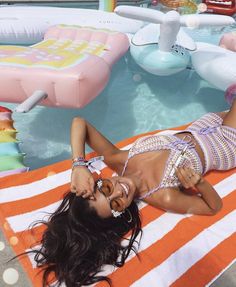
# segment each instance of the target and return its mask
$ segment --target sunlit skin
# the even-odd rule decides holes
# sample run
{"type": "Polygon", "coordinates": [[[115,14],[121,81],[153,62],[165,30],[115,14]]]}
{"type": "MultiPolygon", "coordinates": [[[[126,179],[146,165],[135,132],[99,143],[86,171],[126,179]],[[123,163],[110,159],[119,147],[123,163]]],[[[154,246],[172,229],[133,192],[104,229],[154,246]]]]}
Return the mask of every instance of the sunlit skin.
{"type": "MultiPolygon", "coordinates": [[[[112,200],[117,198],[118,203],[115,207],[118,211],[123,210],[130,205],[133,199],[141,197],[159,185],[163,177],[165,170],[165,165],[168,159],[170,152],[169,150],[158,150],[141,153],[131,157],[125,170],[124,176],[114,177],[110,179],[113,186],[113,191],[109,196],[105,196],[95,188],[95,180],[91,172],[84,166],[77,166],[72,170],[71,181],[71,191],[84,198],[89,200],[90,205],[94,207],[99,215],[103,217],[107,217],[112,216],[110,204],[112,200]],[[128,191],[124,188],[127,184],[128,191]]],[[[215,215],[222,207],[222,200],[213,186],[202,176],[189,167],[176,167],[175,173],[181,184],[181,188],[177,187],[158,188],[158,192],[153,192],[143,199],[147,203],[157,208],[181,214],[185,213],[207,215],[215,215]],[[189,190],[194,192],[190,195],[189,190]]],[[[100,155],[104,155],[104,162],[114,171],[120,176],[127,161],[128,155],[128,150],[121,150],[114,145],[95,128],[85,120],[79,117],[75,117],[72,123],[71,130],[71,136],[72,158],[85,157],[85,144],[87,144],[100,155]]],[[[236,101],[234,101],[229,112],[217,113],[223,120],[223,124],[236,130],[236,101]]],[[[200,146],[191,133],[183,131],[174,135],[182,140],[187,134],[195,146],[195,150],[204,166],[204,156],[200,146]]]]}

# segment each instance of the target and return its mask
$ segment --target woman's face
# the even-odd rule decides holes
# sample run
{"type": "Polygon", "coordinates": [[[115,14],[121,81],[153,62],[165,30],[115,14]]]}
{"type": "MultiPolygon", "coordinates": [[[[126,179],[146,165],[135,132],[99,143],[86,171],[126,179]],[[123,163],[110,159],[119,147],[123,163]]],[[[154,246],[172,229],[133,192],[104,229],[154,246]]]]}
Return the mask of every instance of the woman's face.
{"type": "Polygon", "coordinates": [[[105,218],[112,216],[111,210],[118,211],[122,212],[130,205],[134,198],[136,190],[135,182],[131,179],[126,177],[122,177],[116,176],[118,177],[114,177],[107,179],[102,179],[101,187],[95,189],[94,200],[89,200],[90,206],[94,208],[100,216],[105,218]]]}

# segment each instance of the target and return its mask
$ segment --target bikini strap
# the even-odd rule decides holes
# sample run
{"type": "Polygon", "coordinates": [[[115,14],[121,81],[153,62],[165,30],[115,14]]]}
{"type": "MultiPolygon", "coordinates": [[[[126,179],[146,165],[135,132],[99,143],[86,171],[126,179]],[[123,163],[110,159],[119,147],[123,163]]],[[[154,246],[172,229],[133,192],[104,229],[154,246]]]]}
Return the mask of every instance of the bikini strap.
{"type": "Polygon", "coordinates": [[[154,135],[149,135],[138,139],[134,142],[129,151],[127,159],[125,162],[121,175],[122,176],[123,176],[126,170],[128,163],[129,159],[133,157],[135,155],[149,151],[154,150],[159,150],[163,149],[168,148],[168,139],[164,137],[166,136],[154,135]],[[142,143],[148,140],[152,141],[153,138],[153,143],[149,143],[151,144],[148,146],[140,146],[142,143]],[[152,148],[151,146],[152,144],[152,148]]]}

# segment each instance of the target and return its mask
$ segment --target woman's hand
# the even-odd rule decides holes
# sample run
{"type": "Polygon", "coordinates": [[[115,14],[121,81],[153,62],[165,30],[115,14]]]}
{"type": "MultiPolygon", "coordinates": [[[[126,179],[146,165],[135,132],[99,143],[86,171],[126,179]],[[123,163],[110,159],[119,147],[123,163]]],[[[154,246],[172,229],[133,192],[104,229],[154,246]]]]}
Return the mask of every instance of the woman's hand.
{"type": "Polygon", "coordinates": [[[71,187],[70,185],[71,192],[76,193],[77,196],[82,196],[83,198],[87,198],[94,199],[93,193],[94,191],[94,183],[95,185],[94,179],[92,174],[88,169],[87,167],[83,166],[78,166],[73,168],[71,176],[71,187]]]}
{"type": "Polygon", "coordinates": [[[176,174],[183,187],[186,189],[191,189],[189,188],[195,189],[198,184],[203,180],[202,176],[194,171],[193,169],[185,167],[180,167],[176,169],[176,174]]]}

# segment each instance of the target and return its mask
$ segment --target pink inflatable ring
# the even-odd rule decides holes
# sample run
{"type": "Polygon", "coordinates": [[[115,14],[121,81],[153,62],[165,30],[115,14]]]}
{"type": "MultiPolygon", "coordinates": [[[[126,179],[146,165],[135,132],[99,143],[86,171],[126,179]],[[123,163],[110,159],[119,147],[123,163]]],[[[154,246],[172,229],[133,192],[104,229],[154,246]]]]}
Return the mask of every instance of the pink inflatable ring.
{"type": "Polygon", "coordinates": [[[219,44],[220,46],[220,47],[236,52],[236,33],[235,31],[233,32],[227,33],[223,35],[221,39],[219,44]]]}
{"type": "Polygon", "coordinates": [[[236,83],[228,87],[225,94],[225,98],[228,104],[231,105],[232,105],[233,102],[236,97],[236,83]]]}

